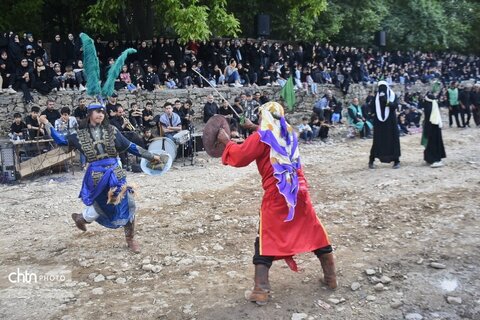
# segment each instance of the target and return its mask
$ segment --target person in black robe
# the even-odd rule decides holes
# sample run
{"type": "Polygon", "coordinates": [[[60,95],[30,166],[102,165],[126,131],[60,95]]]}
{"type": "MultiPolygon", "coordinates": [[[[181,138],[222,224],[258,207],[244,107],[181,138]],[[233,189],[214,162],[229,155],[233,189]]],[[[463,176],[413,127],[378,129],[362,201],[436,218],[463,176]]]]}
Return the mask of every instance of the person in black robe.
{"type": "Polygon", "coordinates": [[[422,103],[425,115],[421,143],[425,147],[424,154],[424,160],[433,168],[443,167],[442,159],[447,157],[446,155],[442,137],[442,121],[437,100],[433,93],[428,93],[425,99],[422,103]]]}
{"type": "Polygon", "coordinates": [[[373,144],[370,152],[369,165],[370,170],[375,168],[374,163],[376,157],[383,163],[387,163],[394,162],[393,166],[394,170],[400,168],[400,161],[399,159],[401,154],[400,147],[399,131],[398,129],[396,111],[398,104],[395,94],[389,87],[388,83],[385,81],[378,81],[378,90],[375,99],[372,101],[373,105],[372,110],[374,110],[374,125],[373,144]]]}

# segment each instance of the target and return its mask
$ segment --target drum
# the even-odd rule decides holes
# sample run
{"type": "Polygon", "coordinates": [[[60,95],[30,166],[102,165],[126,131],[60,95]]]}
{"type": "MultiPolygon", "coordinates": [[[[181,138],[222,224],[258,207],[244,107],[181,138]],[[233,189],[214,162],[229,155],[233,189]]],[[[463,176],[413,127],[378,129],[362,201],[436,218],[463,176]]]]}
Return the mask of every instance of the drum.
{"type": "Polygon", "coordinates": [[[189,141],[190,137],[190,133],[189,130],[182,130],[175,134],[173,137],[174,140],[177,145],[182,145],[189,141]]]}
{"type": "Polygon", "coordinates": [[[143,172],[149,175],[161,175],[168,171],[172,165],[173,162],[176,157],[177,153],[177,146],[171,139],[162,137],[161,138],[157,138],[149,145],[148,151],[155,154],[167,154],[169,158],[166,164],[162,170],[156,170],[152,169],[147,166],[148,160],[142,158],[140,165],[143,172]]]}

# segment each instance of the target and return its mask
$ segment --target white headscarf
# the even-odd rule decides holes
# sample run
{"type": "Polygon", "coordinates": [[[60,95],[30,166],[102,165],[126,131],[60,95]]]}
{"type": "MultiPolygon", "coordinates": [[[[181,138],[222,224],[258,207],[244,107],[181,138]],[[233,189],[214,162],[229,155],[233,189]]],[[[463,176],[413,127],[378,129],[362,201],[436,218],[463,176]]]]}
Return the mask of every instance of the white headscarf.
{"type": "Polygon", "coordinates": [[[385,108],[385,118],[382,118],[381,108],[380,103],[380,93],[378,90],[375,101],[376,109],[376,114],[379,121],[384,122],[388,119],[390,111],[389,103],[393,103],[395,100],[395,93],[390,89],[389,84],[385,81],[379,81],[378,83],[378,87],[382,86],[380,85],[385,85],[387,88],[386,94],[387,96],[387,105],[385,108]]]}

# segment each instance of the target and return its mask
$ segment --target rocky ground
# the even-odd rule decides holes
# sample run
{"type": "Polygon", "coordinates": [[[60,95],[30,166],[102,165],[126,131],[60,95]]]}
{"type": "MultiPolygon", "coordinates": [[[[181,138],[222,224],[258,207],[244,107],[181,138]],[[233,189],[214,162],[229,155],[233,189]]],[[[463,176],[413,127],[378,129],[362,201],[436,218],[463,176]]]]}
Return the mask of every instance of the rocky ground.
{"type": "Polygon", "coordinates": [[[339,286],[334,292],[320,285],[320,264],[312,254],[303,254],[296,257],[302,272],[292,273],[282,261],[275,262],[271,270],[272,297],[269,304],[261,307],[244,300],[244,291],[252,286],[253,267],[251,261],[261,196],[260,180],[255,165],[240,169],[222,166],[219,161],[200,154],[196,166],[184,166],[179,162],[163,177],[153,177],[142,174],[129,174],[129,180],[140,185],[138,200],[138,237],[143,253],[136,255],[126,251],[122,230],[111,231],[94,224],[84,234],[74,227],[69,215],[83,208],[77,197],[82,177],[81,172],[52,175],[14,185],[0,185],[0,319],[341,319],[480,319],[480,222],[479,200],[480,196],[480,129],[447,129],[443,130],[447,153],[446,166],[435,170],[423,164],[419,134],[402,137],[402,168],[394,171],[390,165],[380,164],[376,170],[366,169],[371,140],[346,140],[337,138],[331,142],[300,146],[313,202],[320,218],[327,229],[336,250],[339,286]],[[26,270],[48,279],[29,281],[19,277],[26,270]]]}

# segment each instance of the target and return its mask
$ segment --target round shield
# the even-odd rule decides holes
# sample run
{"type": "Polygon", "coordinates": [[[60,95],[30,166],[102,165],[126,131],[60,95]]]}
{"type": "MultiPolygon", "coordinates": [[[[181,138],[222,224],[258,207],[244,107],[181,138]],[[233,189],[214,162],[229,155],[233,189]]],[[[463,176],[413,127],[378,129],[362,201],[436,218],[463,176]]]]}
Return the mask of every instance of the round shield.
{"type": "Polygon", "coordinates": [[[225,148],[225,145],[221,143],[218,143],[217,138],[218,133],[221,128],[225,130],[230,138],[230,128],[227,120],[224,116],[220,115],[214,115],[209,119],[204,128],[202,137],[203,143],[205,150],[209,156],[216,158],[221,157],[223,152],[225,148]]]}
{"type": "Polygon", "coordinates": [[[161,175],[168,171],[172,165],[173,162],[176,157],[177,150],[177,146],[171,139],[162,137],[163,138],[158,138],[149,145],[148,151],[155,154],[160,155],[167,155],[169,160],[165,163],[152,165],[148,160],[142,158],[140,164],[141,168],[143,172],[149,175],[161,175]]]}

